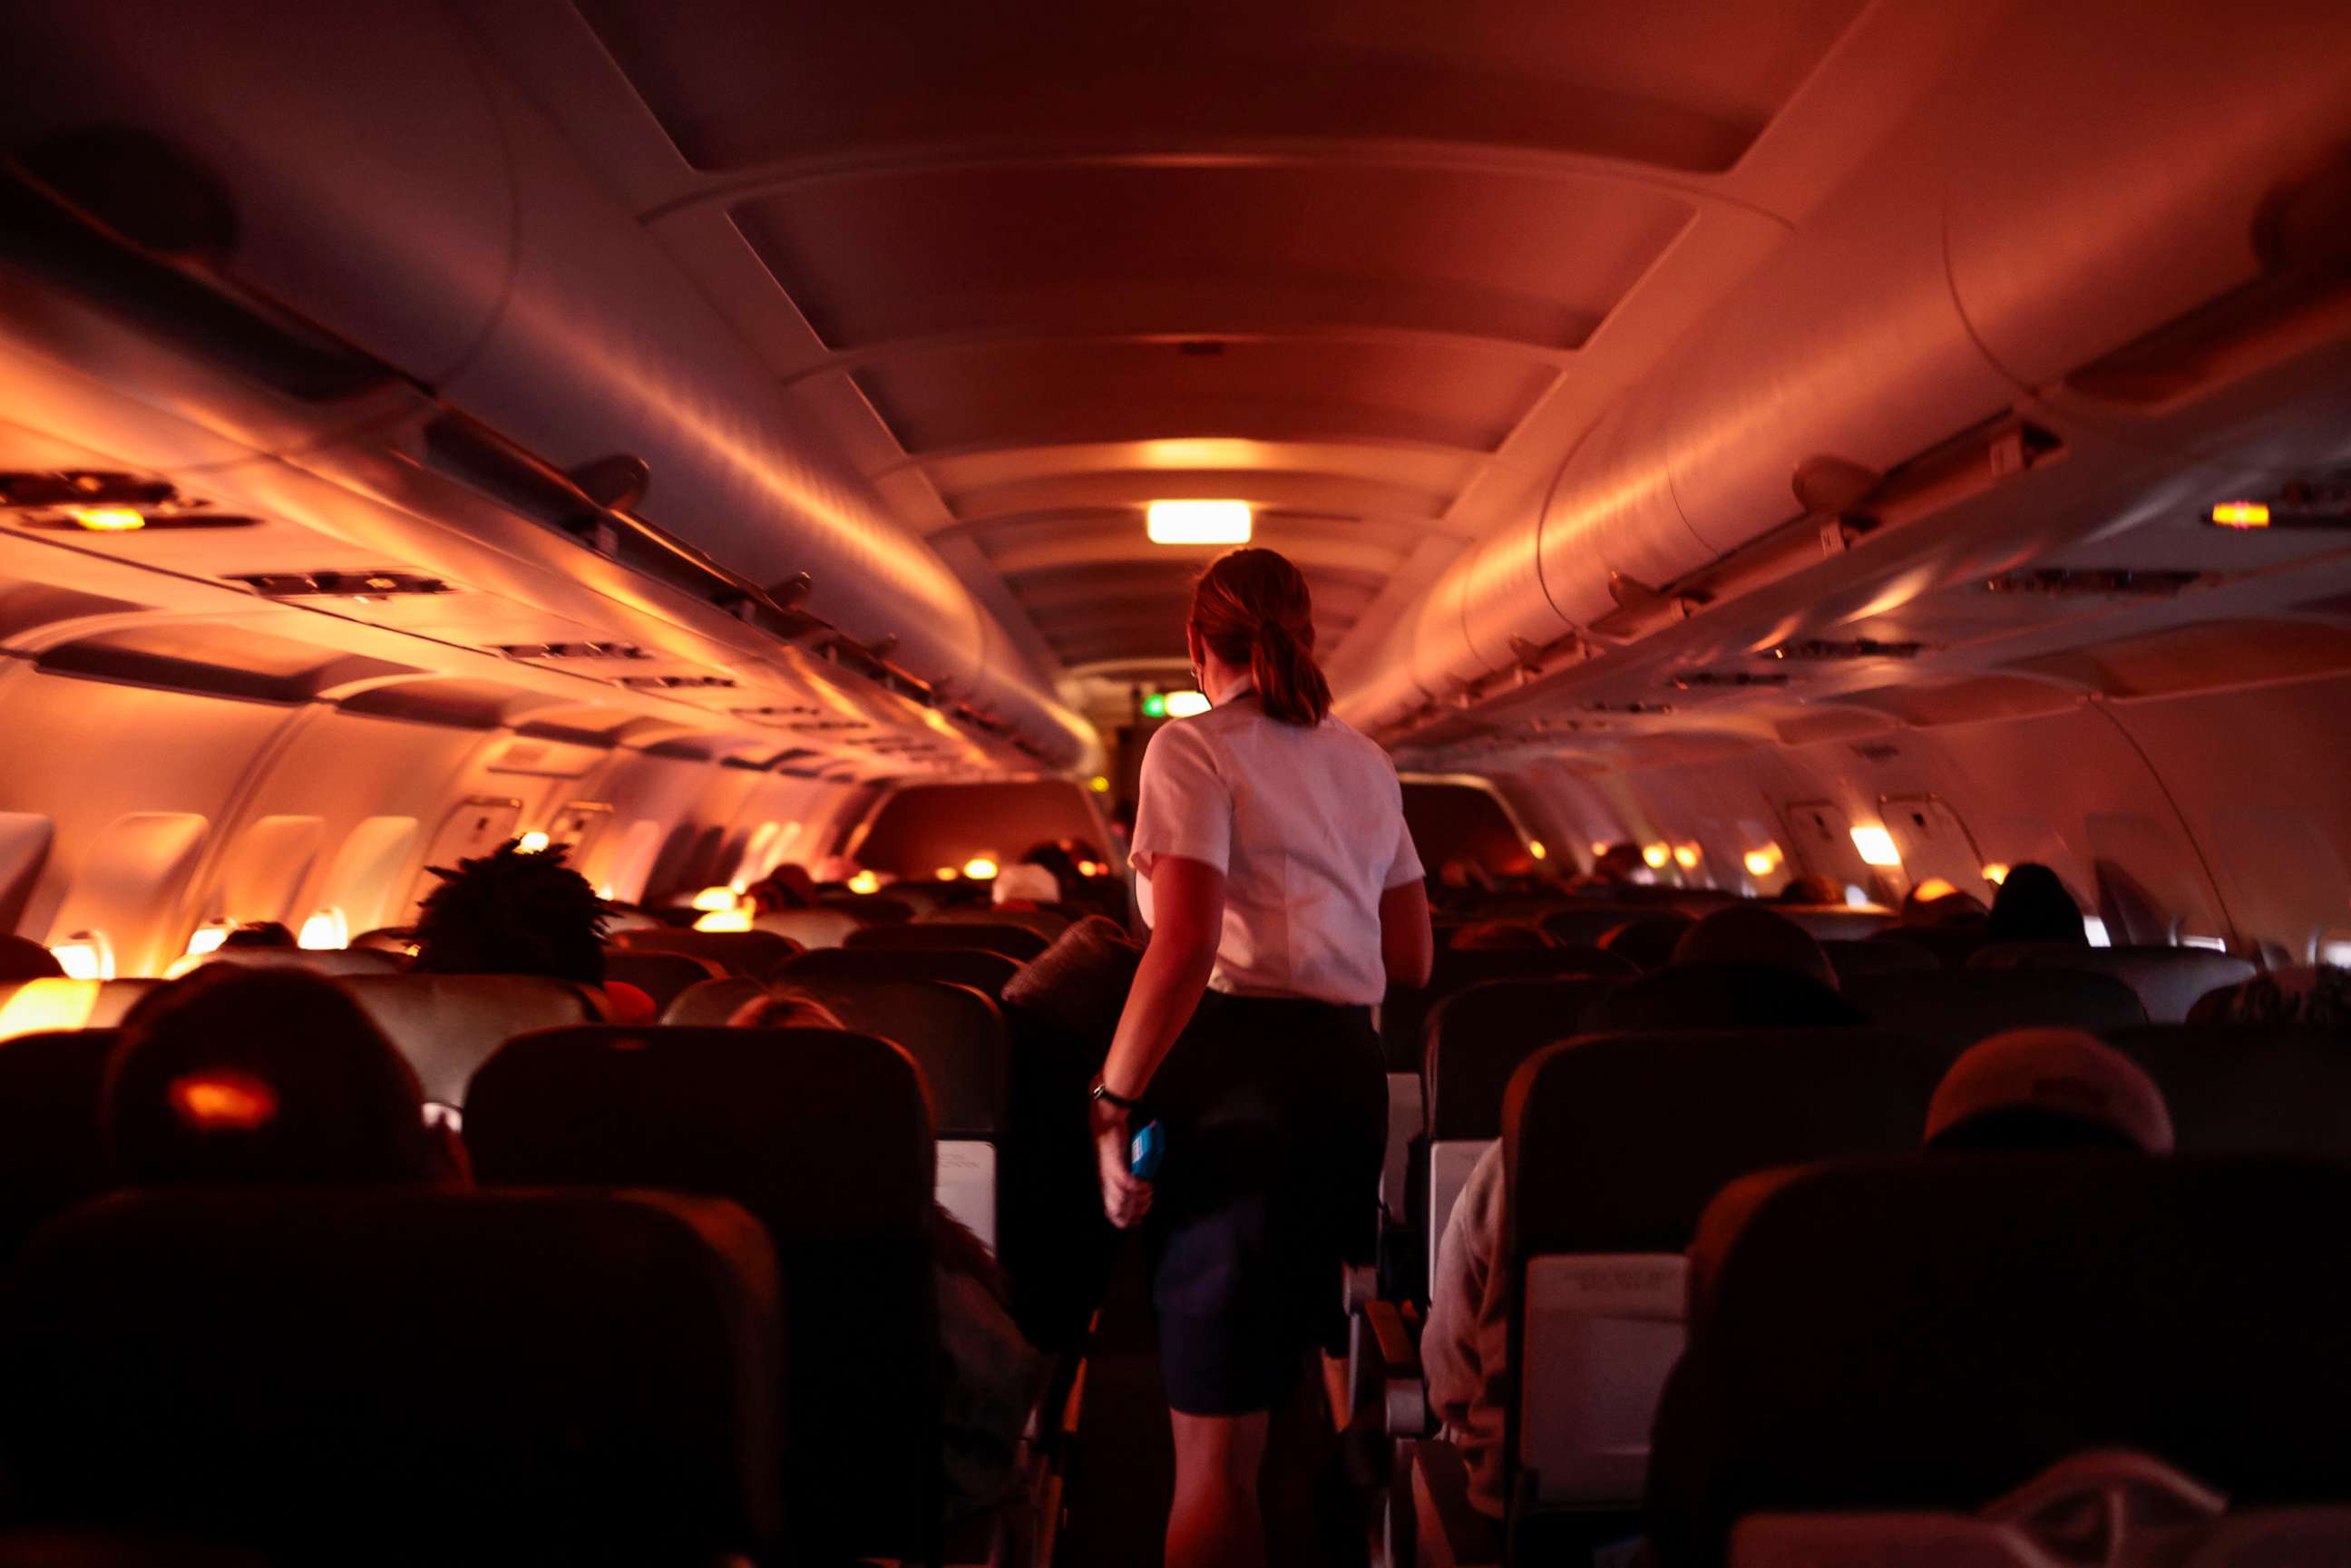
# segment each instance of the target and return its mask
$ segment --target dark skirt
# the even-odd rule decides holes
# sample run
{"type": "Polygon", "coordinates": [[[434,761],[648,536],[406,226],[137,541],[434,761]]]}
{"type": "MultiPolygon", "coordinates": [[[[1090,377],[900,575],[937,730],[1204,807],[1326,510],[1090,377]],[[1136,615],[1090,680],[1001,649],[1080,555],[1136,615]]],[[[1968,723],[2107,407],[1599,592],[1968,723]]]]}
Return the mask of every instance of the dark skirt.
{"type": "Polygon", "coordinates": [[[1193,1415],[1237,1415],[1271,1409],[1290,1394],[1309,1349],[1336,1346],[1343,1329],[1341,1263],[1370,1261],[1377,1240],[1378,1186],[1385,1134],[1386,1094],[1383,1063],[1369,1009],[1302,998],[1238,997],[1211,992],[1154,1078],[1147,1109],[1162,1124],[1166,1145],[1147,1226],[1163,1371],[1171,1407],[1193,1415]]]}

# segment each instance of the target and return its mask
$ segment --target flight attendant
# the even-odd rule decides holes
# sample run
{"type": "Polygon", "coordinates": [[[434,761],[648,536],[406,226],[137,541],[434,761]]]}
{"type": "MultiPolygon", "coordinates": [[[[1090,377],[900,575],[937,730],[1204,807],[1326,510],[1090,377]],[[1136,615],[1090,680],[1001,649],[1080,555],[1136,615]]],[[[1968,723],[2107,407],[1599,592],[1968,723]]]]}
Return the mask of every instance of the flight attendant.
{"type": "Polygon", "coordinates": [[[1165,1562],[1172,1568],[1266,1561],[1257,1489],[1271,1410],[1294,1392],[1315,1348],[1332,1343],[1340,1326],[1341,1262],[1371,1256],[1385,1120],[1384,1072],[1370,1011],[1390,982],[1425,984],[1434,948],[1421,866],[1404,821],[1399,783],[1385,753],[1329,713],[1330,687],[1313,658],[1308,588],[1293,564],[1271,550],[1247,548],[1221,557],[1198,581],[1186,637],[1207,712],[1161,727],[1144,758],[1132,854],[1150,938],[1092,1102],[1105,1212],[1117,1226],[1145,1228],[1177,1465],[1165,1562]],[[1155,1119],[1164,1132],[1164,1163],[1155,1182],[1135,1180],[1128,1158],[1132,1131],[1155,1119]]]}

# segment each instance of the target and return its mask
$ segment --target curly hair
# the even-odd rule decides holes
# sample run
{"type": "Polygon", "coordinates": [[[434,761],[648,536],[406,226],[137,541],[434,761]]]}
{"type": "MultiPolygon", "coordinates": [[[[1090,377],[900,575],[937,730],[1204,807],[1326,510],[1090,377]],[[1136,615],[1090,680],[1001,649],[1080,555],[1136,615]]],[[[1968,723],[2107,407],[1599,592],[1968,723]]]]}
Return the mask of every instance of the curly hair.
{"type": "Polygon", "coordinates": [[[426,973],[537,975],[588,985],[601,985],[606,972],[602,941],[609,910],[585,878],[567,864],[562,846],[528,852],[510,840],[487,855],[461,861],[455,869],[429,868],[442,882],[423,903],[413,935],[417,949],[410,969],[426,973]]]}

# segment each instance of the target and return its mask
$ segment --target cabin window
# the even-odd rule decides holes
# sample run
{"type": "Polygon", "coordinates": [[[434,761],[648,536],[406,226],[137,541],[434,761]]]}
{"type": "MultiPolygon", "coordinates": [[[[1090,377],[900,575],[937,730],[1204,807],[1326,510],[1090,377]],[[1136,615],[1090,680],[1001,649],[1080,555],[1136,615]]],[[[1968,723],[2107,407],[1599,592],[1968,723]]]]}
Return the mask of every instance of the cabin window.
{"type": "Polygon", "coordinates": [[[287,920],[325,841],[325,820],[316,816],[273,815],[258,819],[242,833],[223,867],[208,914],[235,923],[287,920]]]}
{"type": "Polygon", "coordinates": [[[2316,963],[2341,967],[2351,967],[2351,930],[2335,930],[2324,934],[2314,945],[2314,957],[2316,963]]]}
{"type": "Polygon", "coordinates": [[[399,912],[389,907],[396,897],[421,836],[421,825],[415,817],[385,815],[366,818],[356,825],[339,848],[315,896],[321,906],[342,913],[347,931],[373,929],[399,912]]]}
{"type": "Polygon", "coordinates": [[[195,813],[144,812],[121,815],[99,831],[50,928],[52,946],[89,947],[92,956],[71,961],[92,963],[100,972],[89,977],[150,975],[180,953],[185,940],[172,916],[198,860],[209,825],[207,818],[195,813]],[[170,953],[156,951],[168,936],[170,953]]]}
{"type": "Polygon", "coordinates": [[[603,898],[633,901],[640,898],[648,877],[664,846],[664,833],[660,822],[651,818],[633,821],[619,840],[619,846],[599,892],[603,898]]]}
{"type": "Polygon", "coordinates": [[[0,930],[12,930],[20,919],[48,852],[54,833],[51,820],[44,814],[0,811],[0,930]]]}
{"type": "Polygon", "coordinates": [[[2214,934],[2196,932],[2183,929],[2175,936],[2175,946],[2204,949],[2224,953],[2229,950],[2225,937],[2214,934]]]}
{"type": "Polygon", "coordinates": [[[115,965],[111,944],[101,930],[81,930],[70,933],[61,940],[50,944],[49,948],[68,978],[78,980],[103,980],[115,978],[115,965]]]}
{"type": "Polygon", "coordinates": [[[348,946],[350,932],[348,921],[342,910],[329,907],[316,911],[304,921],[298,935],[298,946],[307,950],[340,950],[348,946]]]}

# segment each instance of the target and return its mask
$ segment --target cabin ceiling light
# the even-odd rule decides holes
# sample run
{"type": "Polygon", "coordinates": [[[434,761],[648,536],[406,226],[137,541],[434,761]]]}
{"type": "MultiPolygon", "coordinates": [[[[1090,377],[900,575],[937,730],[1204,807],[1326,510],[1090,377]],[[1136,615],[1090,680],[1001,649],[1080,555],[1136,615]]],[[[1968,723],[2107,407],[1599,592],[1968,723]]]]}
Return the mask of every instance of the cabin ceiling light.
{"type": "Polygon", "coordinates": [[[1164,711],[1166,717],[1176,718],[1194,716],[1207,712],[1212,705],[1205,694],[1196,690],[1181,690],[1165,694],[1164,711]]]}
{"type": "Polygon", "coordinates": [[[1169,545],[1237,545],[1249,543],[1252,536],[1252,508],[1248,502],[1237,500],[1155,500],[1146,507],[1146,532],[1152,542],[1169,545]]]}
{"type": "Polygon", "coordinates": [[[1889,832],[1882,825],[1854,826],[1850,831],[1851,839],[1865,863],[1874,867],[1886,868],[1898,867],[1901,863],[1899,852],[1889,832]]]}

